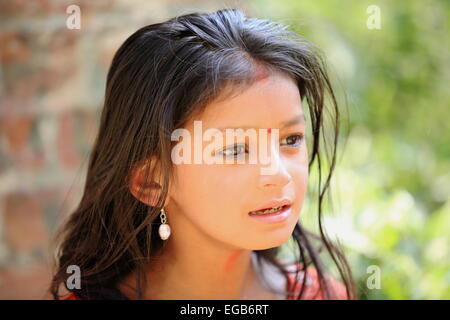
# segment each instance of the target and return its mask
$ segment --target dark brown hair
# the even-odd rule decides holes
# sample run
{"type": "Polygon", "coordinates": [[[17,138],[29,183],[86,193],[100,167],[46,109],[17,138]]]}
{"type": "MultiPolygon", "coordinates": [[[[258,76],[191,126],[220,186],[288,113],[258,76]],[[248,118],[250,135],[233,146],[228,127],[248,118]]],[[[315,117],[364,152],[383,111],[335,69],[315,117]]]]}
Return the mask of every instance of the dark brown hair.
{"type": "MultiPolygon", "coordinates": [[[[316,268],[325,298],[333,298],[319,252],[323,247],[335,263],[350,298],[354,297],[354,285],[350,269],[342,252],[326,236],[321,223],[323,198],[328,189],[336,159],[336,148],[339,131],[339,109],[319,51],[309,42],[283,25],[262,19],[248,18],[238,9],[227,9],[209,13],[194,13],[176,17],[165,22],[145,26],[130,36],[116,52],[107,76],[105,98],[98,135],[90,155],[83,195],[79,204],[55,236],[57,246],[54,277],[49,289],[54,299],[58,299],[60,287],[70,275],[66,273],[68,265],[78,265],[81,270],[81,289],[70,289],[82,299],[127,299],[117,288],[118,282],[134,270],[138,274],[137,298],[142,298],[146,283],[145,269],[151,259],[162,247],[162,240],[157,236],[158,216],[166,197],[170,180],[173,176],[171,157],[171,132],[180,127],[193,115],[199,113],[229,85],[234,89],[247,87],[255,81],[259,67],[284,73],[296,81],[302,98],[307,103],[313,138],[309,162],[309,168],[317,161],[318,178],[318,218],[320,234],[316,236],[297,223],[292,235],[296,248],[296,259],[304,271],[310,264],[316,268]],[[148,160],[155,156],[160,164],[161,197],[155,207],[139,202],[129,191],[128,181],[131,169],[138,163],[148,160]],[[325,141],[324,118],[327,113],[331,118],[333,141],[328,157],[321,156],[325,141]],[[327,160],[328,175],[322,182],[323,160],[327,160]]],[[[256,251],[259,264],[262,259],[276,266],[287,276],[287,271],[277,258],[280,247],[256,251]]],[[[147,176],[156,181],[154,172],[147,172],[147,176]]],[[[304,284],[298,298],[303,296],[304,284]]]]}

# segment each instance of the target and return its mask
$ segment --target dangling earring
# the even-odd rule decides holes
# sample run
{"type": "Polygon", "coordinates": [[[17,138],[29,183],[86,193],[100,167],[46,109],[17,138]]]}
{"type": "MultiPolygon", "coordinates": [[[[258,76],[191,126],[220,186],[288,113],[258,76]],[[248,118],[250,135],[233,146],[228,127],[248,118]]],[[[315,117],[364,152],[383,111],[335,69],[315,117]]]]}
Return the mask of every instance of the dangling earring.
{"type": "Polygon", "coordinates": [[[158,231],[161,239],[163,240],[167,240],[169,237],[171,233],[171,231],[170,227],[167,223],[167,218],[163,207],[160,214],[161,224],[159,227],[158,231]]]}

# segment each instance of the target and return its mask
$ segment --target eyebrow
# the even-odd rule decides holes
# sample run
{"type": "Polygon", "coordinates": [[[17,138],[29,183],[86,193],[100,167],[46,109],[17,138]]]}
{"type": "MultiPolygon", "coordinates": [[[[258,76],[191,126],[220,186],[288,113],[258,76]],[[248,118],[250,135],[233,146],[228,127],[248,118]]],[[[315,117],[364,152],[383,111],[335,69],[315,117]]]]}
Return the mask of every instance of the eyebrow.
{"type": "Polygon", "coordinates": [[[290,120],[283,122],[281,128],[284,128],[292,126],[296,124],[302,123],[306,123],[306,118],[304,114],[302,113],[300,114],[294,118],[290,120]]]}
{"type": "MultiPolygon", "coordinates": [[[[289,120],[285,121],[281,123],[281,129],[285,128],[301,123],[306,123],[306,118],[303,112],[295,117],[289,120]]],[[[216,128],[219,130],[223,131],[227,129],[248,129],[255,128],[255,126],[251,127],[252,126],[239,126],[237,127],[226,127],[216,128]]]]}

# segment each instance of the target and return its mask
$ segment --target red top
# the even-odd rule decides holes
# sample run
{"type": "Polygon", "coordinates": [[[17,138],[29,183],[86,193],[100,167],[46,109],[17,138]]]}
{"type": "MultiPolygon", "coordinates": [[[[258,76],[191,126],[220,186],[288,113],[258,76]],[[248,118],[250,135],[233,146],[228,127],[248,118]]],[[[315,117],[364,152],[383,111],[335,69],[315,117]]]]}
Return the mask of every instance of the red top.
{"type": "MultiPolygon", "coordinates": [[[[316,269],[312,267],[308,268],[306,283],[305,284],[306,288],[305,288],[302,300],[323,300],[323,295],[320,290],[318,279],[318,275],[316,269]]],[[[347,296],[346,289],[343,283],[327,276],[326,278],[332,290],[334,300],[348,300],[347,296]]],[[[285,300],[294,300],[300,292],[303,280],[303,274],[299,272],[299,277],[295,291],[295,295],[288,295],[285,300]]],[[[289,285],[289,291],[292,291],[295,280],[295,273],[288,273],[289,285]]],[[[72,292],[65,297],[60,300],[82,300],[72,292]]]]}
{"type": "Polygon", "coordinates": [[[67,296],[62,298],[61,300],[81,300],[78,296],[77,297],[74,293],[70,292],[67,296]]]}
{"type": "MultiPolygon", "coordinates": [[[[320,289],[317,270],[312,267],[307,267],[307,275],[304,292],[301,300],[323,300],[324,298],[323,293],[320,289]]],[[[335,279],[325,276],[325,278],[330,289],[332,297],[329,299],[336,300],[347,300],[348,298],[345,285],[341,282],[335,279]]],[[[294,291],[295,293],[295,295],[289,295],[286,300],[294,300],[300,292],[302,286],[303,280],[303,273],[299,273],[299,279],[297,280],[297,284],[294,290],[293,286],[294,286],[296,272],[288,274],[289,280],[289,292],[294,291]]]]}

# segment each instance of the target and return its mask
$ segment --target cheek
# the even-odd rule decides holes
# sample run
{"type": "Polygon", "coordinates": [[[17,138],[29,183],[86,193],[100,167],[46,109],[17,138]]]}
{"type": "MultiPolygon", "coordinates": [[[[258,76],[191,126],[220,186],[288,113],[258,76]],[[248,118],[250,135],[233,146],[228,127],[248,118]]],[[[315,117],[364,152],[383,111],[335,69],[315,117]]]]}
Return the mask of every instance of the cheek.
{"type": "Polygon", "coordinates": [[[299,161],[297,163],[296,167],[296,171],[300,181],[306,185],[309,177],[309,163],[308,152],[306,148],[306,147],[302,150],[299,161]]]}
{"type": "Polygon", "coordinates": [[[295,176],[294,180],[295,180],[297,184],[299,184],[305,188],[308,181],[309,175],[309,168],[308,164],[309,164],[308,150],[305,142],[303,144],[300,151],[297,156],[292,159],[291,164],[291,171],[293,172],[295,176]]]}
{"type": "Polygon", "coordinates": [[[306,148],[304,148],[301,153],[299,158],[293,163],[291,173],[292,171],[293,180],[295,185],[296,193],[296,204],[300,210],[307,191],[309,177],[308,156],[306,148]]]}
{"type": "Polygon", "coordinates": [[[232,223],[233,219],[231,214],[239,209],[238,203],[240,194],[242,194],[242,190],[236,187],[239,180],[236,170],[228,170],[222,166],[218,165],[181,165],[176,170],[176,178],[177,182],[173,197],[178,206],[189,219],[197,224],[201,225],[205,228],[213,228],[223,226],[229,222],[232,223]]]}

